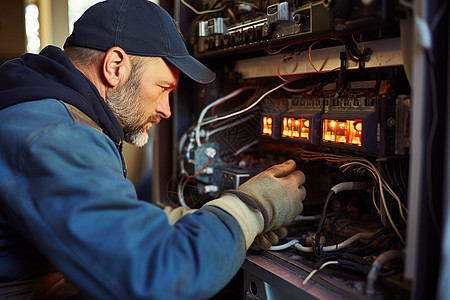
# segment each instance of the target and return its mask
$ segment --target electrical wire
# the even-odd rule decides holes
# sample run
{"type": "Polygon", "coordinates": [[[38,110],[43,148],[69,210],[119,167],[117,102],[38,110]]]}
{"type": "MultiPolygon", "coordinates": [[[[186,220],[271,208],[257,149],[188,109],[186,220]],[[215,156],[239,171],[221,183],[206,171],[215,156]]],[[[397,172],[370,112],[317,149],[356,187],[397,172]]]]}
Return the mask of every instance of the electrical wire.
{"type": "Polygon", "coordinates": [[[367,189],[368,185],[364,182],[343,182],[338,184],[337,184],[331,188],[327,196],[324,204],[322,213],[317,230],[313,239],[313,246],[312,248],[314,253],[317,257],[321,257],[320,252],[321,244],[320,246],[321,232],[326,217],[329,204],[333,196],[340,192],[345,191],[356,190],[360,190],[367,189]]]}
{"type": "Polygon", "coordinates": [[[320,251],[321,229],[325,220],[326,216],[327,209],[331,198],[334,196],[335,192],[332,190],[330,190],[327,196],[324,204],[322,213],[316,233],[313,239],[313,245],[312,249],[314,253],[317,257],[320,257],[320,251]]]}
{"type": "Polygon", "coordinates": [[[248,5],[257,9],[258,9],[258,6],[252,3],[243,1],[235,1],[236,4],[241,4],[248,5]]]}
{"type": "Polygon", "coordinates": [[[265,50],[268,54],[273,55],[277,54],[287,48],[293,44],[289,44],[283,47],[278,50],[274,51],[273,52],[266,48],[265,50]]]}
{"type": "Polygon", "coordinates": [[[382,204],[387,217],[388,217],[389,221],[396,232],[398,236],[404,245],[404,240],[393,220],[388,208],[384,193],[384,189],[390,193],[398,203],[400,215],[403,221],[406,222],[406,218],[403,211],[407,211],[407,209],[392,189],[387,183],[376,168],[369,162],[366,163],[360,162],[354,162],[346,163],[341,166],[344,172],[350,167],[355,165],[359,165],[364,167],[368,169],[372,174],[372,175],[376,180],[378,182],[382,204]]]}
{"type": "MultiPolygon", "coordinates": [[[[347,247],[348,246],[354,242],[360,239],[369,239],[373,237],[374,233],[372,232],[360,232],[347,239],[344,241],[337,244],[322,247],[321,251],[324,252],[331,252],[340,250],[347,247]]],[[[302,244],[298,243],[294,245],[295,249],[301,252],[309,253],[313,253],[313,247],[303,246],[302,244]]]]}
{"type": "Polygon", "coordinates": [[[377,257],[373,263],[370,271],[368,275],[367,274],[366,295],[373,296],[375,292],[375,283],[378,277],[380,271],[383,266],[390,262],[398,260],[403,260],[403,252],[396,250],[391,250],[384,252],[377,257]]]}
{"type": "Polygon", "coordinates": [[[184,175],[184,177],[188,178],[192,178],[196,177],[202,173],[208,166],[212,160],[212,157],[210,157],[208,161],[202,169],[194,175],[184,175]]]}
{"type": "Polygon", "coordinates": [[[311,221],[319,219],[321,219],[321,215],[306,216],[301,215],[297,216],[294,220],[295,221],[311,221]]]}
{"type": "MultiPolygon", "coordinates": [[[[205,107],[202,111],[199,117],[197,124],[193,130],[195,135],[195,139],[197,146],[201,146],[200,134],[200,130],[201,126],[215,122],[221,120],[227,119],[236,116],[245,112],[249,110],[258,104],[263,99],[269,94],[278,89],[284,86],[287,83],[283,83],[265,93],[257,100],[253,103],[247,107],[239,111],[235,112],[229,114],[224,116],[218,117],[205,121],[203,119],[209,109],[214,106],[222,102],[227,99],[234,97],[240,93],[245,89],[250,87],[245,87],[238,89],[223,97],[218,99],[205,107]]],[[[177,188],[177,192],[179,201],[182,206],[188,207],[184,199],[184,189],[187,183],[187,179],[193,178],[197,176],[208,166],[212,159],[211,157],[208,162],[197,174],[193,175],[185,175],[180,181],[180,183],[177,188]]],[[[180,165],[185,174],[184,163],[183,165],[184,158],[180,158],[180,165]]],[[[184,146],[180,145],[179,149],[180,153],[183,147],[184,146]]],[[[186,141],[188,136],[186,135],[182,140],[186,141]]],[[[245,151],[246,148],[242,150],[240,149],[237,151],[245,151]]],[[[247,146],[251,146],[254,144],[249,144],[247,146]]]]}
{"type": "Polygon", "coordinates": [[[376,161],[380,171],[380,174],[384,177],[390,181],[388,182],[394,183],[397,188],[396,190],[403,200],[407,198],[406,192],[406,188],[402,187],[403,183],[399,182],[398,179],[402,176],[398,174],[397,173],[397,169],[394,162],[392,164],[392,169],[390,172],[388,165],[388,161],[387,159],[381,160],[381,159],[376,161]],[[384,162],[384,164],[381,163],[384,162]]]}
{"type": "Polygon", "coordinates": [[[292,93],[305,93],[310,91],[314,89],[316,87],[307,86],[309,87],[295,89],[286,87],[287,86],[283,86],[282,89],[292,93]]]}
{"type": "Polygon", "coordinates": [[[366,247],[367,247],[372,243],[378,239],[379,237],[388,235],[389,233],[393,232],[393,228],[391,227],[387,227],[389,228],[385,228],[375,233],[370,239],[365,246],[366,247]]]}
{"type": "Polygon", "coordinates": [[[321,270],[325,267],[329,265],[335,264],[339,264],[339,262],[337,261],[328,261],[321,265],[318,269],[314,269],[303,281],[303,285],[306,285],[309,280],[319,271],[321,270]]]}
{"type": "Polygon", "coordinates": [[[177,187],[177,191],[178,199],[182,207],[183,206],[189,208],[190,208],[186,203],[184,199],[184,197],[183,192],[186,185],[189,179],[183,176],[180,180],[180,182],[177,187]]]}
{"type": "Polygon", "coordinates": [[[297,52],[297,53],[292,54],[281,58],[278,62],[277,67],[277,76],[282,80],[287,83],[291,82],[293,80],[288,80],[282,77],[282,75],[280,73],[280,66],[282,61],[288,59],[298,56],[302,53],[301,52],[297,52]]]}
{"type": "MultiPolygon", "coordinates": [[[[407,210],[406,206],[402,203],[400,199],[393,190],[391,186],[387,183],[385,179],[375,167],[374,165],[369,162],[369,164],[364,166],[367,168],[373,170],[373,174],[374,173],[378,176],[380,184],[380,188],[382,188],[389,192],[389,193],[397,202],[399,207],[399,211],[402,219],[405,223],[406,221],[406,216],[404,215],[404,211],[407,212],[407,210]]],[[[363,165],[363,163],[355,162],[353,163],[348,163],[341,166],[343,168],[347,167],[349,165],[356,164],[356,165],[360,164],[363,165]]],[[[384,194],[383,192],[383,196],[384,198],[384,194]]]]}
{"type": "MultiPolygon", "coordinates": [[[[250,102],[253,98],[255,94],[256,95],[258,93],[260,86],[259,81],[257,86],[250,86],[244,85],[241,89],[241,93],[245,91],[245,90],[254,89],[256,89],[255,90],[254,94],[250,97],[250,102]]],[[[224,99],[220,102],[211,107],[211,114],[212,116],[215,115],[215,108],[221,104],[235,97],[240,94],[240,93],[232,97],[228,97],[224,99]]]]}
{"type": "MultiPolygon", "coordinates": [[[[402,219],[406,222],[406,218],[404,214],[407,210],[406,206],[402,203],[399,198],[392,189],[386,181],[379,171],[371,162],[364,158],[348,157],[347,161],[348,160],[353,160],[353,162],[348,163],[341,165],[341,168],[344,172],[348,170],[350,165],[360,165],[371,173],[380,185],[380,189],[382,192],[385,188],[398,203],[400,212],[402,219]]],[[[381,193],[384,195],[384,192],[381,193]]],[[[339,159],[336,160],[339,161],[339,159]]]]}
{"type": "Polygon", "coordinates": [[[216,105],[221,103],[224,101],[234,97],[238,95],[243,91],[245,90],[245,86],[240,88],[230,93],[225,96],[218,99],[206,106],[201,112],[198,119],[197,124],[194,130],[195,132],[195,137],[197,145],[197,146],[201,146],[200,135],[200,130],[201,126],[206,125],[202,123],[204,117],[209,109],[216,105]]]}
{"type": "Polygon", "coordinates": [[[340,55],[340,61],[339,80],[340,78],[339,82],[341,82],[341,86],[338,91],[337,91],[333,97],[333,99],[335,99],[341,96],[345,89],[347,88],[348,84],[347,65],[347,61],[346,54],[345,52],[341,52],[340,55]]]}
{"type": "MultiPolygon", "coordinates": [[[[249,86],[240,88],[232,92],[225,96],[220,98],[206,106],[202,111],[199,117],[197,124],[193,129],[193,136],[191,136],[191,140],[194,139],[198,147],[202,146],[200,138],[200,130],[201,126],[217,121],[229,118],[244,112],[250,109],[260,102],[266,95],[284,85],[282,84],[267,92],[254,103],[246,108],[240,111],[233,113],[229,115],[215,118],[211,121],[203,122],[203,119],[209,109],[227,100],[236,96],[246,89],[255,88],[249,86]]],[[[187,172],[184,167],[184,159],[182,156],[182,150],[184,144],[188,138],[189,134],[187,132],[186,135],[183,135],[178,149],[180,157],[180,167],[183,175],[187,172]]],[[[187,181],[182,178],[177,188],[177,192],[179,200],[181,205],[188,207],[185,202],[183,192],[186,185],[187,181]]],[[[195,177],[199,175],[211,162],[211,157],[208,162],[197,174],[193,175],[186,175],[183,177],[189,179],[195,177]]],[[[188,146],[188,152],[190,147],[192,147],[192,140],[188,146]]],[[[215,132],[222,130],[221,128],[217,128],[215,132]]],[[[241,120],[237,122],[242,122],[241,120]]]]}
{"type": "Polygon", "coordinates": [[[207,139],[211,136],[219,132],[233,127],[245,122],[254,117],[254,114],[249,114],[246,116],[241,118],[234,122],[228,124],[206,132],[206,137],[207,139]]]}
{"type": "Polygon", "coordinates": [[[378,171],[374,171],[370,166],[362,163],[356,162],[351,162],[353,163],[348,163],[341,166],[344,167],[354,165],[362,165],[366,167],[372,173],[379,185],[381,200],[384,210],[389,221],[396,232],[400,240],[404,245],[404,240],[392,218],[391,214],[388,208],[384,193],[384,188],[388,191],[393,195],[395,195],[395,199],[399,202],[399,210],[402,218],[405,223],[406,219],[402,210],[406,210],[406,207],[401,203],[399,199],[392,190],[387,184],[381,176],[378,171]]]}
{"type": "MultiPolygon", "coordinates": [[[[342,155],[323,153],[301,150],[299,153],[301,159],[306,161],[323,160],[327,160],[325,161],[340,163],[342,172],[345,172],[357,167],[356,171],[366,170],[374,179],[379,190],[379,199],[391,225],[402,243],[404,245],[404,239],[400,233],[395,223],[387,206],[386,199],[384,192],[386,190],[397,202],[402,221],[406,222],[406,215],[408,212],[406,207],[392,189],[380,173],[379,171],[371,162],[364,158],[360,157],[354,157],[342,155]]],[[[383,216],[381,209],[376,204],[374,198],[374,204],[379,214],[383,216]]]]}
{"type": "Polygon", "coordinates": [[[200,171],[193,175],[187,175],[183,164],[184,158],[180,157],[180,166],[182,170],[181,174],[185,174],[181,177],[180,181],[177,186],[177,193],[178,199],[181,205],[185,207],[189,208],[184,199],[184,190],[186,186],[189,179],[194,178],[198,176],[208,167],[212,160],[215,154],[211,156],[211,155],[206,154],[210,157],[208,161],[205,165],[200,171]]]}
{"type": "Polygon", "coordinates": [[[225,6],[224,6],[220,8],[212,10],[199,11],[197,10],[192,6],[184,0],[180,0],[182,4],[183,4],[191,10],[198,15],[208,14],[218,12],[223,10],[227,7],[225,6]]]}
{"type": "Polygon", "coordinates": [[[326,73],[338,70],[341,68],[339,67],[338,67],[328,71],[322,71],[323,65],[322,66],[319,70],[315,67],[312,61],[311,55],[312,49],[313,46],[323,40],[317,40],[309,46],[308,53],[309,60],[310,64],[314,70],[318,73],[326,73]]]}
{"type": "Polygon", "coordinates": [[[270,247],[269,250],[274,251],[279,251],[284,250],[293,246],[298,243],[299,243],[299,241],[294,239],[284,244],[273,246],[270,247]]]}
{"type": "Polygon", "coordinates": [[[264,99],[265,97],[271,93],[287,84],[287,82],[285,82],[273,88],[265,93],[257,100],[249,106],[241,110],[222,116],[209,119],[202,122],[200,122],[196,125],[199,127],[221,120],[227,119],[243,113],[251,109],[264,99]]]}
{"type": "Polygon", "coordinates": [[[358,61],[360,64],[364,62],[366,55],[370,54],[371,52],[370,48],[363,48],[362,52],[359,50],[353,35],[351,36],[345,36],[339,39],[339,41],[343,42],[345,44],[347,52],[352,58],[354,61],[358,61]]]}
{"type": "Polygon", "coordinates": [[[236,151],[235,152],[234,154],[235,156],[238,155],[248,149],[254,145],[258,144],[259,142],[259,140],[257,139],[253,140],[252,142],[245,145],[236,151]]]}

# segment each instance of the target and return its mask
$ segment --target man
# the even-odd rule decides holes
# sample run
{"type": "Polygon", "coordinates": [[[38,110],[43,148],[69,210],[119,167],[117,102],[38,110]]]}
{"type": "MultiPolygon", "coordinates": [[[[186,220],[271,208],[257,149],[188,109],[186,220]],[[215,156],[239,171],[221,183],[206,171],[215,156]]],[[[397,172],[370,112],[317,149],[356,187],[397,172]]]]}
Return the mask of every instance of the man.
{"type": "Polygon", "coordinates": [[[121,151],[123,140],[141,146],[147,142],[148,132],[153,124],[170,117],[169,93],[176,87],[180,71],[200,83],[210,83],[216,75],[188,54],[180,34],[171,17],[160,7],[146,0],[112,0],[94,5],[77,22],[65,45],[65,53],[53,46],[46,47],[39,55],[25,54],[22,58],[6,62],[0,69],[0,283],[0,295],[13,297],[64,298],[75,295],[98,299],[205,299],[211,297],[227,284],[241,266],[246,252],[256,237],[267,237],[291,221],[302,209],[304,174],[295,170],[295,162],[289,161],[266,170],[235,190],[230,191],[194,212],[187,214],[172,225],[162,209],[146,202],[137,200],[134,186],[127,180],[121,151]]]}

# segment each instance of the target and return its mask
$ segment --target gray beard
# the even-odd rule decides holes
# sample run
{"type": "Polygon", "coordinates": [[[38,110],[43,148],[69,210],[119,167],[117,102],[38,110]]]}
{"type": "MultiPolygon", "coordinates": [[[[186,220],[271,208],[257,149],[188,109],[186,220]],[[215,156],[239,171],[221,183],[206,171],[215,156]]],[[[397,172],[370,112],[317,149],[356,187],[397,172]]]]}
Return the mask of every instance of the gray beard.
{"type": "Polygon", "coordinates": [[[132,72],[129,79],[122,85],[106,91],[106,101],[121,125],[124,132],[124,140],[138,147],[144,146],[148,141],[148,134],[144,129],[147,119],[143,114],[140,103],[140,79],[135,73],[137,72],[132,72]]]}

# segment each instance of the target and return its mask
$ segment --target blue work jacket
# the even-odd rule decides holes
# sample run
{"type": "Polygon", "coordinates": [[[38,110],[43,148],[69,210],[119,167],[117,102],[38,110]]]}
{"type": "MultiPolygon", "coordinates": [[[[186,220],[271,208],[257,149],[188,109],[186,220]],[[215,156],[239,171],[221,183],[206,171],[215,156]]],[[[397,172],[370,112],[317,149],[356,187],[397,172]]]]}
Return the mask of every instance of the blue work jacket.
{"type": "Polygon", "coordinates": [[[113,141],[106,135],[88,126],[75,122],[64,104],[58,100],[49,98],[23,102],[1,109],[0,118],[0,282],[26,279],[48,263],[66,276],[82,294],[95,299],[207,299],[215,294],[228,283],[239,269],[245,257],[245,243],[243,233],[236,220],[229,214],[217,208],[209,207],[183,217],[173,225],[169,224],[166,214],[159,207],[137,199],[134,185],[123,176],[121,154],[113,141]]]}

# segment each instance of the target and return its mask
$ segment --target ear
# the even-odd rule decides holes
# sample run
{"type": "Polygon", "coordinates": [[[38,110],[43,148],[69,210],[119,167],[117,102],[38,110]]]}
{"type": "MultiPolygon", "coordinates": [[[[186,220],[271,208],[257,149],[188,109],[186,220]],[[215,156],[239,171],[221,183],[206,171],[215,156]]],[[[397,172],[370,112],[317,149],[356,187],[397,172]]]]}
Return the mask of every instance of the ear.
{"type": "Polygon", "coordinates": [[[116,46],[109,49],[106,53],[103,62],[102,68],[103,74],[107,83],[112,87],[118,86],[122,82],[126,81],[131,71],[131,63],[129,58],[125,51],[121,48],[116,46]]]}

